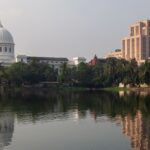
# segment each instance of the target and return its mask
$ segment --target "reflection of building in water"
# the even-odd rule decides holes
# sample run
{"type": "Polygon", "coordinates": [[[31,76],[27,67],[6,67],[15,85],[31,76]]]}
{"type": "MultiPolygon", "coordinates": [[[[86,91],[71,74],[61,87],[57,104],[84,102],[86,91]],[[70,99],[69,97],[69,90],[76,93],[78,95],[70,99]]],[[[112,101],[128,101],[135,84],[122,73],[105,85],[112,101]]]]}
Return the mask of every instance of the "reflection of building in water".
{"type": "Polygon", "coordinates": [[[150,133],[150,119],[149,121],[146,117],[146,119],[144,119],[140,111],[137,112],[135,117],[130,116],[132,115],[128,115],[124,117],[123,117],[122,121],[123,129],[123,133],[130,138],[131,142],[131,145],[133,149],[140,150],[149,150],[150,148],[150,143],[149,139],[150,133]]]}
{"type": "Polygon", "coordinates": [[[125,91],[119,91],[119,95],[120,97],[124,97],[125,95],[125,91]]]}
{"type": "Polygon", "coordinates": [[[12,139],[14,128],[14,115],[12,113],[6,112],[4,113],[0,113],[0,150],[2,150],[4,146],[8,146],[10,143],[12,139]]]}
{"type": "Polygon", "coordinates": [[[140,96],[146,96],[150,93],[147,91],[138,91],[140,92],[140,96]]]}

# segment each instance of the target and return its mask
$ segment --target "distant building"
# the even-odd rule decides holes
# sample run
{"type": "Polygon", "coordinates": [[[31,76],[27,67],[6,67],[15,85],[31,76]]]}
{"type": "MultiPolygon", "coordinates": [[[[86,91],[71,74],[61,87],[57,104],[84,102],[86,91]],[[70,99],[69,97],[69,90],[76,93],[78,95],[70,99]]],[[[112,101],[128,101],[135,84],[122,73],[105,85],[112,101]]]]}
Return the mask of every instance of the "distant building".
{"type": "Polygon", "coordinates": [[[101,63],[105,63],[106,61],[106,59],[102,58],[99,59],[96,55],[95,55],[93,59],[89,62],[89,65],[93,66],[97,65],[101,63]]]}
{"type": "Polygon", "coordinates": [[[121,49],[116,49],[116,50],[108,54],[107,58],[115,58],[119,59],[123,58],[123,54],[121,49]]]}
{"type": "Polygon", "coordinates": [[[54,67],[54,68],[59,70],[61,66],[65,63],[68,63],[68,59],[66,58],[62,58],[48,57],[37,57],[22,55],[18,55],[17,58],[17,62],[21,62],[28,63],[32,62],[34,60],[39,62],[40,63],[46,63],[53,67],[54,67]]]}
{"type": "Polygon", "coordinates": [[[84,63],[86,63],[86,58],[82,57],[75,57],[74,56],[73,61],[76,66],[83,62],[84,63]]]}
{"type": "Polygon", "coordinates": [[[136,59],[136,60],[138,63],[139,64],[144,62],[150,58],[150,20],[142,20],[144,21],[140,21],[130,26],[130,35],[129,37],[125,37],[122,41],[122,46],[123,58],[127,60],[136,59]]]}
{"type": "Polygon", "coordinates": [[[79,64],[83,62],[84,63],[86,63],[86,58],[84,57],[74,57],[73,59],[68,61],[68,67],[71,68],[72,68],[79,65],[79,64]]]}
{"type": "Polygon", "coordinates": [[[68,67],[71,68],[75,67],[74,61],[73,60],[69,60],[67,64],[68,67]]]}
{"type": "Polygon", "coordinates": [[[14,44],[15,46],[13,38],[10,32],[4,28],[2,24],[1,23],[0,21],[0,64],[4,66],[8,66],[15,62],[14,49],[14,44]]]}

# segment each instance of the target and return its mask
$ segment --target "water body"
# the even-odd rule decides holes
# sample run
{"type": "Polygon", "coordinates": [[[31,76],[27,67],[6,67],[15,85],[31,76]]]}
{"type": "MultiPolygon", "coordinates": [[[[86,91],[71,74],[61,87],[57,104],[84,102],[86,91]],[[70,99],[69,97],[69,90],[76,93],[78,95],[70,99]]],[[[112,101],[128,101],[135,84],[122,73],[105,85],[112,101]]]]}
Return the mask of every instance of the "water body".
{"type": "Polygon", "coordinates": [[[0,150],[129,150],[133,149],[146,150],[150,150],[150,95],[144,92],[140,93],[126,93],[122,92],[118,93],[102,92],[74,92],[42,91],[7,92],[0,93],[0,150]]]}

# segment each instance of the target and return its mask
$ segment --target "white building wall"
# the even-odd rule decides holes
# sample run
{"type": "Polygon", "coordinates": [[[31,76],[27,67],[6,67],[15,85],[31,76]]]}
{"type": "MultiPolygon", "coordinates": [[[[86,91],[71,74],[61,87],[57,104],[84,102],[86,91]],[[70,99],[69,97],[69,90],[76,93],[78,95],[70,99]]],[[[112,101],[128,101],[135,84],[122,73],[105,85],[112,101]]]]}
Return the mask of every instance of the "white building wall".
{"type": "Polygon", "coordinates": [[[0,51],[1,49],[0,54],[0,63],[2,63],[2,65],[7,66],[15,62],[14,49],[14,44],[1,44],[0,42],[0,51]]]}

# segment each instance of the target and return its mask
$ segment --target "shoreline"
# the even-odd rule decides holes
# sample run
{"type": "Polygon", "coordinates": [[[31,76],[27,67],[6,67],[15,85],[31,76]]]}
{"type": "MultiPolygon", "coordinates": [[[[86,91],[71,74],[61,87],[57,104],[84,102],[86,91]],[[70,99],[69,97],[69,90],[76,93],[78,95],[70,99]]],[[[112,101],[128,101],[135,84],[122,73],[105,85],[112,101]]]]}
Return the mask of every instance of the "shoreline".
{"type": "Polygon", "coordinates": [[[38,90],[36,91],[40,90],[45,91],[43,90],[50,91],[56,91],[60,92],[61,91],[68,92],[73,91],[71,92],[87,91],[99,91],[114,92],[118,92],[122,91],[127,92],[150,92],[150,87],[137,87],[125,88],[127,87],[123,88],[115,87],[99,88],[95,88],[81,87],[33,87],[35,86],[31,87],[3,87],[1,86],[0,90],[5,91],[5,90],[8,91],[16,91],[29,90],[33,91],[31,90],[35,91],[38,90]]]}
{"type": "Polygon", "coordinates": [[[106,88],[102,88],[103,91],[118,92],[120,91],[129,92],[127,91],[132,92],[136,92],[140,91],[143,92],[141,91],[146,92],[150,92],[150,87],[137,87],[125,88],[113,87],[110,87],[106,88]]]}

